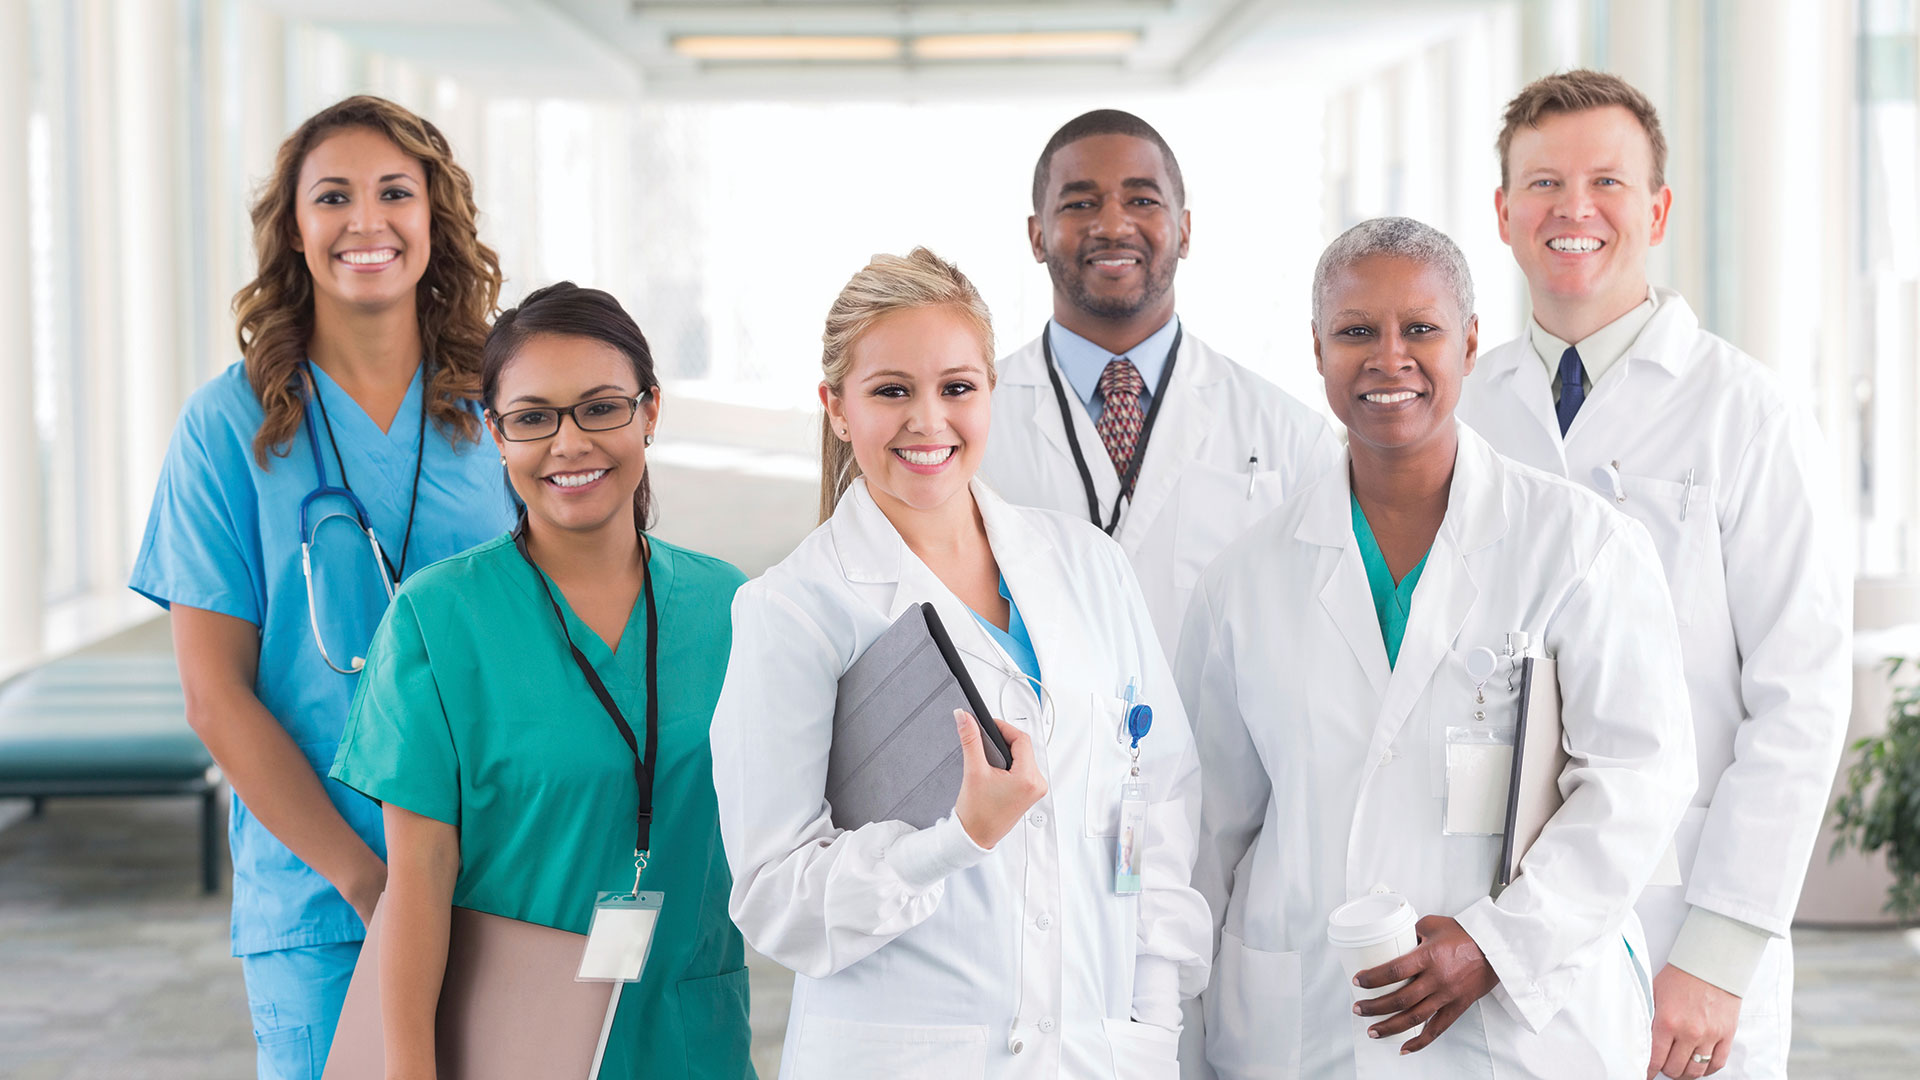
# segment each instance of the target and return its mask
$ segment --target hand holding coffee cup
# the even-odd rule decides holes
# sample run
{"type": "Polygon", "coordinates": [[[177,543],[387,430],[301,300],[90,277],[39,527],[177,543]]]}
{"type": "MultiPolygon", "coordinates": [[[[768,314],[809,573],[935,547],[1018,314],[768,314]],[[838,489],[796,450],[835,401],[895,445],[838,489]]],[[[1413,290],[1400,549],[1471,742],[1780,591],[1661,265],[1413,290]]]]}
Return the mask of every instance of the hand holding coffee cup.
{"type": "MultiPolygon", "coordinates": [[[[1416,926],[1418,917],[1410,903],[1398,894],[1384,891],[1384,886],[1375,886],[1381,890],[1345,903],[1329,914],[1328,939],[1346,977],[1355,1004],[1398,990],[1403,982],[1364,990],[1354,979],[1360,972],[1377,969],[1413,951],[1419,944],[1416,926]]],[[[1404,1042],[1416,1033],[1409,1029],[1393,1041],[1404,1042]]]]}
{"type": "Polygon", "coordinates": [[[1434,1041],[1476,1001],[1491,991],[1500,981],[1477,944],[1454,918],[1430,915],[1417,921],[1418,947],[1393,961],[1358,972],[1352,981],[1360,988],[1388,992],[1356,1003],[1355,1012],[1362,1016],[1387,1018],[1369,1028],[1369,1037],[1387,1040],[1424,1024],[1418,1034],[1401,1046],[1401,1054],[1419,1052],[1434,1041]]]}

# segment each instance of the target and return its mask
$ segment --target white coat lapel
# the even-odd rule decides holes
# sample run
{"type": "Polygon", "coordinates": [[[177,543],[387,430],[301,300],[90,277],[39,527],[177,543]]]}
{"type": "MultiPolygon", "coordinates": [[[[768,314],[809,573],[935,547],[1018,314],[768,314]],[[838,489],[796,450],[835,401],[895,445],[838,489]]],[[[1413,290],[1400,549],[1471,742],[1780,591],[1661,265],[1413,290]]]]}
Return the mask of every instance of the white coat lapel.
{"type": "Polygon", "coordinates": [[[1135,486],[1135,496],[1125,511],[1115,537],[1130,555],[1136,550],[1175,491],[1177,479],[1185,463],[1193,459],[1211,428],[1213,408],[1202,388],[1217,376],[1206,349],[1185,334],[1167,390],[1167,400],[1162,402],[1147,444],[1145,460],[1135,486]]]}
{"type": "Polygon", "coordinates": [[[854,480],[830,520],[830,529],[843,574],[852,583],[873,585],[894,584],[895,588],[887,601],[886,612],[889,623],[899,617],[919,594],[902,579],[909,565],[920,565],[873,499],[863,476],[854,480]]]}
{"type": "Polygon", "coordinates": [[[1059,558],[1051,541],[1030,526],[1018,509],[1005,502],[987,484],[976,478],[971,487],[981,511],[995,560],[1019,609],[1044,680],[1063,675],[1074,667],[1076,633],[1065,617],[1074,608],[1059,582],[1059,558]]]}
{"type": "Polygon", "coordinates": [[[1385,693],[1388,679],[1388,662],[1358,546],[1350,525],[1350,459],[1344,457],[1335,475],[1312,488],[1310,504],[1294,537],[1323,548],[1319,562],[1321,576],[1317,591],[1321,605],[1346,642],[1373,689],[1376,700],[1385,693]]]}
{"type": "Polygon", "coordinates": [[[1503,502],[1505,468],[1487,444],[1463,424],[1455,424],[1459,445],[1446,514],[1413,597],[1408,625],[1388,686],[1375,739],[1376,749],[1390,743],[1422,696],[1439,665],[1451,653],[1479,592],[1465,557],[1505,535],[1507,525],[1503,502]]]}
{"type": "Polygon", "coordinates": [[[1513,397],[1517,407],[1540,432],[1562,461],[1561,474],[1566,473],[1564,443],[1559,427],[1550,378],[1527,336],[1523,336],[1503,348],[1497,359],[1502,368],[1488,372],[1495,391],[1513,397]]]}

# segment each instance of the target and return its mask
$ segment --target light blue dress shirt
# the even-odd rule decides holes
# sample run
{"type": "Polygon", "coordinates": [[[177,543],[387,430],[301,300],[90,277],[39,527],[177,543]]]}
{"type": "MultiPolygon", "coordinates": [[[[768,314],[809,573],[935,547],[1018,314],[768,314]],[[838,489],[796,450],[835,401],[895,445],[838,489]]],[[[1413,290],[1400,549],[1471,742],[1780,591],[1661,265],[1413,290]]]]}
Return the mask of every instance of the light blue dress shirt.
{"type": "MultiPolygon", "coordinates": [[[[316,485],[313,444],[299,428],[285,457],[270,456],[264,469],[254,460],[252,442],[264,416],[238,362],[194,393],[181,413],[167,452],[129,585],[164,608],[176,603],[244,619],[262,632],[254,692],[303,752],[343,818],[384,859],[381,807],[327,777],[358,680],[327,668],[313,639],[301,566],[299,504],[316,485]]],[[[228,829],[233,860],[232,947],[237,956],[363,939],[363,924],[344,898],[262,826],[235,795],[228,829]]],[[[437,427],[427,430],[406,573],[495,537],[511,527],[513,516],[497,455],[484,439],[453,446],[437,427]]],[[[398,564],[409,511],[423,388],[418,372],[385,433],[323,371],[312,370],[350,481],[387,556],[398,564]]],[[[388,603],[369,547],[360,532],[336,519],[317,527],[313,548],[315,597],[328,650],[342,664],[363,654],[388,603]]],[[[339,486],[341,469],[328,445],[324,459],[329,483],[339,486]]],[[[312,514],[346,506],[342,499],[317,500],[312,514]]]]}
{"type": "Polygon", "coordinates": [[[1139,399],[1143,414],[1151,408],[1153,394],[1168,359],[1168,353],[1180,325],[1176,316],[1124,354],[1115,354],[1067,329],[1055,320],[1049,321],[1049,339],[1054,360],[1093,421],[1097,423],[1103,411],[1103,404],[1097,396],[1098,382],[1108,363],[1118,356],[1126,356],[1139,372],[1145,385],[1139,399]]]}

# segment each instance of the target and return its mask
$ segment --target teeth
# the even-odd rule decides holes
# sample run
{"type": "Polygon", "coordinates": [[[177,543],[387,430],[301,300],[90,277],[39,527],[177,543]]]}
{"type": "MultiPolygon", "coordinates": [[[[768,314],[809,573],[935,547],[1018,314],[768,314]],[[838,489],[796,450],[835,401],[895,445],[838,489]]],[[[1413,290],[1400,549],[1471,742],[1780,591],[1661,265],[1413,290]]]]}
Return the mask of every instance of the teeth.
{"type": "Polygon", "coordinates": [[[565,488],[577,488],[596,481],[605,475],[606,469],[602,469],[581,473],[559,474],[551,475],[545,479],[557,486],[565,488]]]}
{"type": "Polygon", "coordinates": [[[942,464],[951,456],[954,448],[948,447],[935,451],[916,451],[900,449],[895,451],[902,459],[912,464],[927,466],[942,464]]]}
{"type": "Polygon", "coordinates": [[[1095,265],[1113,267],[1129,266],[1137,264],[1138,260],[1130,258],[1115,258],[1113,259],[1099,259],[1093,260],[1095,265]]]}
{"type": "Polygon", "coordinates": [[[342,253],[340,257],[345,262],[355,265],[377,265],[389,262],[397,257],[397,253],[391,249],[383,249],[376,251],[352,251],[342,253]]]}
{"type": "Polygon", "coordinates": [[[1602,246],[1602,241],[1588,237],[1563,237],[1550,240],[1546,244],[1552,250],[1569,253],[1582,253],[1596,251],[1602,246]]]}
{"type": "Polygon", "coordinates": [[[1363,395],[1364,399],[1374,403],[1385,404],[1395,404],[1410,400],[1417,396],[1414,392],[1408,391],[1386,393],[1382,392],[1371,393],[1363,395]]]}

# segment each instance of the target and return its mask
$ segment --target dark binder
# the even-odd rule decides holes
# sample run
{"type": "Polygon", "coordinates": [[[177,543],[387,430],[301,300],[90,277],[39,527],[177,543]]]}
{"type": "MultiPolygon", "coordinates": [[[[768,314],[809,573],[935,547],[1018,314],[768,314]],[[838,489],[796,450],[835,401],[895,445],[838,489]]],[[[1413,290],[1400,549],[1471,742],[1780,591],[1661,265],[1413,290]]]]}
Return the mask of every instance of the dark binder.
{"type": "Polygon", "coordinates": [[[825,792],[835,827],[852,830],[871,821],[899,820],[923,829],[952,813],[960,786],[962,761],[951,717],[954,709],[967,709],[980,723],[988,763],[1003,769],[1010,768],[1010,752],[932,604],[914,604],[862,654],[839,680],[825,792]]]}

